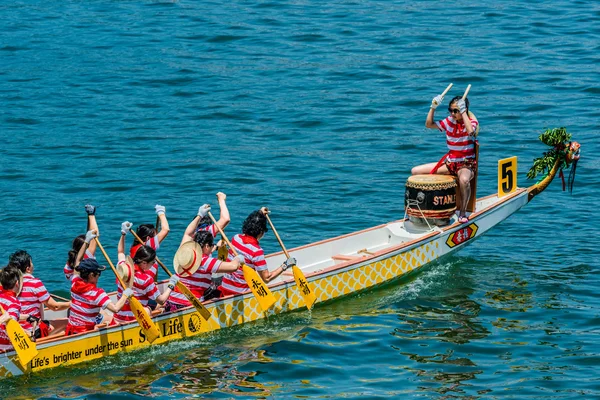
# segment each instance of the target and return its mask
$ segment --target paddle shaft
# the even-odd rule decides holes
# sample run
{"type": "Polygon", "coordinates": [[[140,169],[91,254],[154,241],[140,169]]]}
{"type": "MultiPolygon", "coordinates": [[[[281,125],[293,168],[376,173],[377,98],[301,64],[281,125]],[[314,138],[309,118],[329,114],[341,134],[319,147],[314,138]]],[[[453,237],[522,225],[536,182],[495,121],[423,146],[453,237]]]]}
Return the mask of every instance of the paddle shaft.
{"type": "Polygon", "coordinates": [[[111,268],[122,288],[125,289],[126,287],[122,279],[119,275],[116,269],[105,250],[97,237],[95,239],[97,243],[97,244],[104,256],[111,268]]]}
{"type": "Polygon", "coordinates": [[[450,83],[441,95],[441,97],[444,97],[451,88],[452,88],[453,84],[451,83],[450,83]]]}
{"type": "Polygon", "coordinates": [[[209,210],[208,215],[213,223],[217,228],[222,238],[223,239],[234,254],[235,256],[239,255],[235,249],[232,245],[228,238],[226,236],[221,228],[217,223],[215,219],[209,210]]]}
{"type": "Polygon", "coordinates": [[[277,239],[286,257],[288,258],[290,257],[288,252],[285,247],[281,239],[272,222],[267,213],[266,215],[265,215],[268,221],[271,227],[273,232],[277,239]]]}
{"type": "Polygon", "coordinates": [[[463,96],[462,97],[463,100],[466,99],[467,96],[471,88],[471,84],[469,84],[466,89],[463,96]]]}

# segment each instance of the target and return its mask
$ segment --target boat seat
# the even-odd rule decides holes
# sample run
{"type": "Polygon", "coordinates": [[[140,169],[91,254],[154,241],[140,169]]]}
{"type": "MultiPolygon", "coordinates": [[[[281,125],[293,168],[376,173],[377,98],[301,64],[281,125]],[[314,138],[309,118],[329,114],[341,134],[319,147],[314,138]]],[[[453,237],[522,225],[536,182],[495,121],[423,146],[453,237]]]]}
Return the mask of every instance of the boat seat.
{"type": "Polygon", "coordinates": [[[376,254],[374,253],[370,251],[369,252],[366,248],[364,249],[358,250],[357,253],[364,253],[364,256],[368,256],[376,254]]]}
{"type": "Polygon", "coordinates": [[[349,261],[357,259],[360,256],[355,256],[339,254],[331,257],[333,260],[338,261],[349,261]]]}

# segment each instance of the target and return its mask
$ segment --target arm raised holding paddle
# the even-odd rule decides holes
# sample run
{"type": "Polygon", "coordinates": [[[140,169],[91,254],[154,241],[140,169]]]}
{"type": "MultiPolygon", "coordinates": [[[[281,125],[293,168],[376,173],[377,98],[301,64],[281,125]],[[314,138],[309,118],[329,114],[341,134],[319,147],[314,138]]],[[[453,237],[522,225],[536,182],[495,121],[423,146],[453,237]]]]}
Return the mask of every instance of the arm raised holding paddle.
{"type": "Polygon", "coordinates": [[[211,209],[210,205],[206,204],[202,205],[199,209],[197,215],[190,223],[186,229],[181,242],[180,245],[193,240],[197,232],[204,231],[210,232],[215,239],[219,233],[219,228],[223,231],[230,221],[230,215],[226,203],[226,194],[219,192],[216,195],[220,209],[220,219],[213,224],[211,219],[208,217],[208,213],[211,209]]]}
{"type": "MultiPolygon", "coordinates": [[[[166,207],[158,204],[155,207],[155,211],[157,215],[157,222],[156,226],[152,224],[140,224],[136,231],[137,235],[129,251],[129,256],[133,258],[138,249],[143,245],[151,247],[155,252],[159,250],[160,244],[166,238],[170,231],[170,227],[166,215],[166,207]],[[158,231],[158,225],[160,225],[160,231],[158,231]]],[[[158,270],[158,264],[154,263],[151,268],[147,271],[153,278],[156,281],[158,270]]]]}

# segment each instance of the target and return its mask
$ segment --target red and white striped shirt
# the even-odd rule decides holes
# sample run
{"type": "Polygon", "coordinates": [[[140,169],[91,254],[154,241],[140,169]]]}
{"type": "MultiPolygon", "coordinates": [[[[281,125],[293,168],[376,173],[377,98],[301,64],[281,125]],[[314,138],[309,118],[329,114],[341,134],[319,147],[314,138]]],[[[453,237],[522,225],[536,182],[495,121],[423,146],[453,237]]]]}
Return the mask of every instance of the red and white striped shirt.
{"type": "MultiPolygon", "coordinates": [[[[141,304],[145,307],[148,305],[148,300],[155,300],[161,295],[156,284],[155,284],[153,276],[146,272],[141,270],[136,264],[135,269],[133,287],[134,297],[139,300],[141,304]]],[[[128,301],[124,306],[115,316],[115,321],[118,323],[127,323],[136,320],[128,301]]],[[[118,292],[117,297],[119,300],[122,296],[123,290],[120,284],[118,284],[118,292]]],[[[119,263],[125,262],[124,260],[119,263]]]]}
{"type": "MultiPolygon", "coordinates": [[[[245,264],[259,272],[268,269],[263,251],[258,242],[255,238],[244,234],[238,234],[233,237],[231,242],[237,253],[243,255],[245,260],[245,264]]],[[[224,275],[221,286],[227,290],[234,293],[244,293],[250,289],[246,282],[241,268],[234,272],[224,275]]],[[[230,248],[228,256],[228,261],[233,261],[235,255],[230,248]]]]}
{"type": "Polygon", "coordinates": [[[220,233],[214,223],[209,225],[204,225],[200,227],[197,228],[196,232],[203,231],[207,231],[211,233],[214,239],[215,237],[216,239],[216,235],[220,233]]]}
{"type": "MultiPolygon", "coordinates": [[[[158,239],[158,234],[153,237],[148,239],[144,244],[152,248],[157,252],[160,246],[160,243],[158,239]]],[[[152,266],[147,272],[148,274],[152,276],[153,280],[156,278],[158,270],[158,265],[156,261],[152,266]]],[[[135,258],[135,254],[141,245],[142,244],[138,244],[131,247],[130,250],[130,256],[133,260],[135,258]]]]}
{"type": "MultiPolygon", "coordinates": [[[[64,267],[63,271],[67,280],[71,280],[73,276],[74,270],[74,268],[67,263],[64,267]]],[[[83,259],[89,259],[87,258],[95,259],[95,257],[93,253],[88,249],[86,249],[83,259]]]]}
{"type": "MultiPolygon", "coordinates": [[[[21,306],[14,292],[6,290],[0,288],[0,303],[2,307],[14,320],[18,321],[20,314],[21,306]]],[[[13,349],[13,346],[7,334],[5,324],[0,324],[0,351],[9,351],[13,349]]]]}
{"type": "MultiPolygon", "coordinates": [[[[435,122],[439,130],[446,133],[447,146],[449,151],[447,155],[447,161],[452,162],[461,162],[467,159],[476,157],[475,150],[475,136],[469,135],[465,127],[464,123],[457,122],[451,115],[442,120],[435,122]]],[[[470,119],[474,132],[476,131],[478,123],[476,119],[470,119]]]]}
{"type": "MultiPolygon", "coordinates": [[[[50,298],[50,295],[41,281],[30,274],[23,274],[23,286],[18,298],[18,299],[21,304],[21,313],[28,314],[37,318],[41,318],[41,313],[40,306],[50,298]]],[[[20,321],[21,326],[25,329],[32,330],[32,325],[26,320],[24,321],[20,321]]]]}
{"type": "Polygon", "coordinates": [[[74,275],[71,288],[71,304],[68,324],[74,326],[85,326],[89,327],[95,325],[96,319],[102,308],[105,308],[111,300],[102,288],[98,288],[95,284],[88,283],[78,276],[74,275]]]}
{"type": "MultiPolygon", "coordinates": [[[[223,262],[215,258],[210,257],[210,255],[203,254],[201,264],[197,271],[190,276],[182,276],[178,274],[180,277],[180,282],[190,289],[190,290],[197,298],[201,299],[206,289],[210,287],[212,274],[217,272],[220,265],[223,262]]],[[[169,297],[169,301],[179,305],[188,306],[192,304],[187,299],[184,294],[181,293],[177,287],[176,287],[169,297]]]]}

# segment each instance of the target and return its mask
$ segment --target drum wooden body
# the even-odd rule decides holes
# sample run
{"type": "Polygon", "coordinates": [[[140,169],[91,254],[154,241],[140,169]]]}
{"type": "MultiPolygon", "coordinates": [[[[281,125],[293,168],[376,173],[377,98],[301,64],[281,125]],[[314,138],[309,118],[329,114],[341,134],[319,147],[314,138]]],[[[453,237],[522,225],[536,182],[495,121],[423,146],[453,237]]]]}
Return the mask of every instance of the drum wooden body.
{"type": "Polygon", "coordinates": [[[405,199],[405,207],[410,221],[417,224],[430,224],[440,226],[448,224],[449,220],[456,211],[456,193],[457,185],[453,177],[446,175],[440,175],[431,174],[427,175],[414,175],[409,177],[406,184],[405,199]]]}

